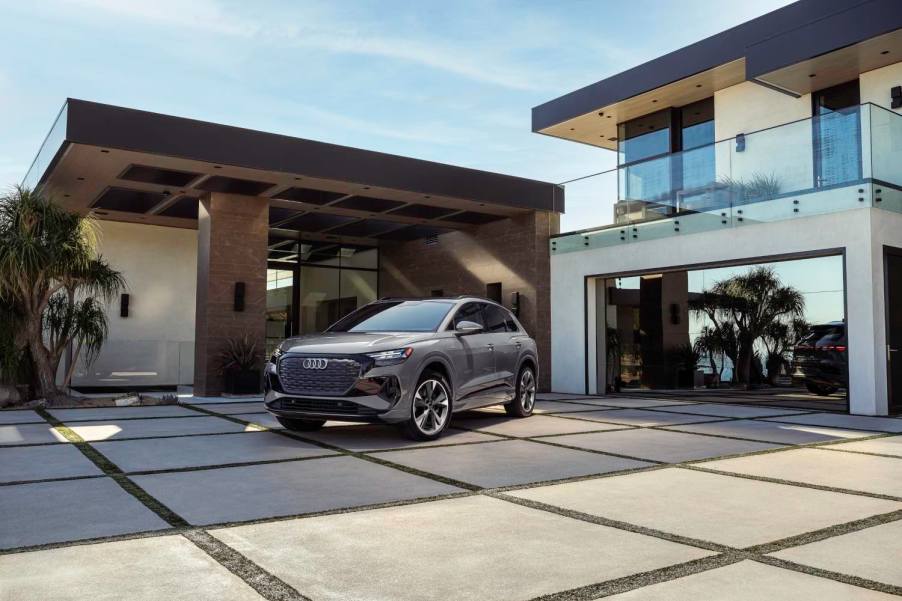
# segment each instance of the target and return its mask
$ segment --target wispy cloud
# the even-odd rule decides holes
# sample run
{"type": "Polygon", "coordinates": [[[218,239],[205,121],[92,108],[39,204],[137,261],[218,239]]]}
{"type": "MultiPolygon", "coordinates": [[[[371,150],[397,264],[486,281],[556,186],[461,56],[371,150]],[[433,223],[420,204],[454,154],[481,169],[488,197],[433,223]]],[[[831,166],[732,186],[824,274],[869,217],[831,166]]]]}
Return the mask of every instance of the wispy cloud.
{"type": "Polygon", "coordinates": [[[331,53],[384,58],[447,72],[475,81],[517,90],[540,90],[535,74],[502,56],[502,47],[489,41],[454,44],[429,35],[420,37],[413,31],[402,35],[382,33],[379,22],[347,19],[315,4],[303,4],[303,13],[281,21],[249,16],[212,0],[195,0],[188,2],[173,0],[156,0],[152,2],[127,2],[120,0],[62,0],[65,4],[113,17],[129,19],[153,26],[161,26],[252,39],[257,42],[331,53]]]}

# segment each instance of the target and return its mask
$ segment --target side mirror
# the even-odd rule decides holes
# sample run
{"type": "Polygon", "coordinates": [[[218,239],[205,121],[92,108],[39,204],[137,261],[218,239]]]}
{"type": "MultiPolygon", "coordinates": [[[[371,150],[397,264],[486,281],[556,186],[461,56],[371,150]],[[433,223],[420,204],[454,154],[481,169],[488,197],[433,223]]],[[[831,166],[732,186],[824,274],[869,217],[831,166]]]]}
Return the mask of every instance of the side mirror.
{"type": "Polygon", "coordinates": [[[483,331],[483,326],[474,322],[470,321],[462,321],[457,324],[455,331],[458,336],[469,335],[479,333],[483,331]]]}

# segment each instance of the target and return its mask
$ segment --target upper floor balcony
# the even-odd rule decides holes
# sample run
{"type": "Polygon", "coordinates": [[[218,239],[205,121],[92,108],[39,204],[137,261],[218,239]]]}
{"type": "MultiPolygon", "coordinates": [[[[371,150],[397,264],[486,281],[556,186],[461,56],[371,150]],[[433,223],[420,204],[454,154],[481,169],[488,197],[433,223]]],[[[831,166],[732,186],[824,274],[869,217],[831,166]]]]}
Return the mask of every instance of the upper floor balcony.
{"type": "Polygon", "coordinates": [[[566,184],[567,211],[587,226],[605,219],[605,213],[613,208],[613,224],[559,234],[551,242],[552,254],[638,242],[866,207],[875,207],[902,212],[902,115],[869,103],[684,150],[629,162],[624,161],[615,169],[566,184]]]}

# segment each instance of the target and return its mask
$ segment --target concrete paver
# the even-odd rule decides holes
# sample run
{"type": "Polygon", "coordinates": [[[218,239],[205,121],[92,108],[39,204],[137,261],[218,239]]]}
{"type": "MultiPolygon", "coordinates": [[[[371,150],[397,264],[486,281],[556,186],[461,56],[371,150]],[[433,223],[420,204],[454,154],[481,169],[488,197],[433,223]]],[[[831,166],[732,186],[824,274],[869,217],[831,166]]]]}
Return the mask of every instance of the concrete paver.
{"type": "Polygon", "coordinates": [[[213,416],[202,416],[204,417],[118,420],[114,419],[89,422],[73,422],[67,426],[86,441],[100,441],[127,438],[142,438],[166,436],[179,436],[239,432],[247,430],[247,426],[213,416]]]}
{"type": "Polygon", "coordinates": [[[555,443],[657,461],[672,463],[766,450],[781,446],[773,443],[762,443],[651,429],[629,429],[608,432],[568,435],[554,438],[555,443]]]}
{"type": "Polygon", "coordinates": [[[414,448],[439,445],[451,445],[476,442],[497,441],[499,437],[477,432],[449,429],[438,440],[428,441],[416,441],[406,438],[398,429],[385,425],[377,424],[375,425],[359,425],[326,427],[318,431],[297,433],[301,436],[351,451],[371,451],[389,449],[414,448]]]}
{"type": "Polygon", "coordinates": [[[40,415],[33,411],[29,410],[0,410],[0,424],[13,424],[36,423],[47,423],[40,415]]]}
{"type": "Polygon", "coordinates": [[[580,413],[575,416],[581,419],[601,421],[632,426],[657,426],[700,423],[720,420],[724,418],[699,415],[695,415],[636,409],[616,409],[614,410],[580,413]]]}
{"type": "Polygon", "coordinates": [[[698,539],[739,547],[756,545],[902,508],[902,503],[707,473],[677,468],[657,470],[549,486],[505,493],[514,496],[698,539]]]}
{"type": "Polygon", "coordinates": [[[848,453],[839,453],[816,449],[794,449],[778,453],[706,462],[703,467],[731,472],[832,487],[902,497],[902,462],[895,458],[848,453]]]}
{"type": "Polygon", "coordinates": [[[73,445],[43,445],[39,446],[8,448],[0,448],[0,483],[17,482],[58,478],[99,475],[104,473],[73,445]]]}
{"type": "Polygon", "coordinates": [[[0,487],[0,516],[3,516],[0,529],[0,548],[11,548],[163,529],[170,526],[109,478],[92,478],[79,480],[22,484],[0,487]]]}
{"type": "Polygon", "coordinates": [[[193,524],[203,525],[315,512],[448,494],[461,491],[458,488],[353,457],[341,456],[291,462],[139,476],[132,478],[145,490],[193,524]]]}
{"type": "Polygon", "coordinates": [[[790,424],[767,421],[749,420],[731,420],[719,422],[667,427],[668,430],[742,438],[763,441],[790,444],[802,444],[842,440],[848,440],[870,436],[867,432],[801,424],[790,424]]]}
{"type": "Polygon", "coordinates": [[[693,405],[662,407],[663,410],[691,414],[738,418],[752,418],[789,415],[805,413],[803,411],[777,407],[760,407],[741,405],[736,404],[732,405],[712,403],[701,403],[693,405]]]}
{"type": "Polygon", "coordinates": [[[169,535],[37,551],[0,556],[0,598],[21,601],[44,601],[50,599],[61,601],[127,599],[131,601],[189,601],[201,598],[225,601],[258,601],[263,599],[252,588],[182,536],[169,535]]]}
{"type": "Polygon", "coordinates": [[[845,601],[853,599],[863,601],[889,601],[897,598],[890,595],[798,572],[746,560],[738,563],[637,589],[624,593],[607,597],[611,601],[696,601],[702,599],[728,599],[733,601],[845,601]]]}
{"type": "Polygon", "coordinates": [[[203,466],[209,466],[300,458],[335,454],[329,450],[273,433],[265,432],[247,432],[243,433],[212,436],[190,436],[168,439],[162,444],[156,439],[144,439],[102,442],[95,442],[91,445],[103,454],[125,472],[174,469],[203,466]]]}
{"type": "Polygon", "coordinates": [[[0,446],[7,445],[13,445],[67,442],[66,438],[52,428],[51,424],[44,423],[35,423],[33,424],[9,425],[0,425],[0,446]]]}
{"type": "Polygon", "coordinates": [[[508,440],[494,443],[398,451],[379,455],[383,459],[485,488],[516,485],[590,475],[651,466],[650,463],[605,455],[561,448],[530,441],[508,440]]]}
{"type": "Polygon", "coordinates": [[[772,555],[789,561],[822,569],[861,577],[902,588],[902,519],[894,522],[881,525],[773,553],[772,555]]]}
{"type": "Polygon", "coordinates": [[[890,436],[875,439],[844,443],[829,446],[830,449],[846,450],[851,451],[891,455],[902,457],[902,436],[890,436]]]}
{"type": "Polygon", "coordinates": [[[543,415],[536,415],[526,418],[513,418],[505,416],[495,417],[472,417],[464,419],[452,419],[450,427],[458,426],[462,428],[503,435],[521,437],[549,436],[553,435],[592,431],[618,429],[624,426],[615,425],[543,415]]]}
{"type": "Polygon", "coordinates": [[[142,418],[187,417],[193,417],[202,416],[202,413],[187,408],[174,405],[162,405],[160,406],[118,407],[88,408],[62,409],[51,409],[47,412],[57,419],[65,423],[83,421],[112,420],[142,418]]]}
{"type": "Polygon", "coordinates": [[[227,415],[254,413],[260,413],[265,412],[263,401],[253,401],[251,402],[236,402],[198,405],[205,410],[227,415]]]}
{"type": "Polygon", "coordinates": [[[446,601],[522,600],[703,557],[709,552],[658,539],[580,521],[481,496],[477,496],[347,514],[243,526],[213,531],[214,535],[311,598],[321,601],[356,599],[446,601]]]}
{"type": "Polygon", "coordinates": [[[771,420],[799,424],[867,430],[874,432],[883,432],[902,433],[902,419],[885,417],[876,417],[840,414],[836,413],[815,413],[815,414],[792,416],[776,418],[767,418],[771,420]]]}

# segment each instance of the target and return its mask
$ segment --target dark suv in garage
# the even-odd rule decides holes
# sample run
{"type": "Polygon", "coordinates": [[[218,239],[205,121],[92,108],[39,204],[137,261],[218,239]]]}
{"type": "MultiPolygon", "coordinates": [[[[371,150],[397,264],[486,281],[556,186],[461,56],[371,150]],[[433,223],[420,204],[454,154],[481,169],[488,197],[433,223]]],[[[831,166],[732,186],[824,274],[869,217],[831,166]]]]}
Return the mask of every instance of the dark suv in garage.
{"type": "Polygon", "coordinates": [[[265,406],[287,429],[299,431],[317,430],[328,420],[380,422],[398,424],[413,439],[438,439],[454,412],[502,403],[510,416],[525,417],[531,415],[535,404],[538,361],[535,343],[508,309],[491,301],[473,297],[417,299],[382,299],[364,306],[336,322],[323,333],[286,339],[276,350],[265,368],[265,406]]]}
{"type": "Polygon", "coordinates": [[[848,375],[848,363],[846,327],[844,322],[831,322],[826,324],[812,326],[809,332],[794,348],[792,380],[803,383],[810,392],[825,396],[847,387],[848,375]]]}

